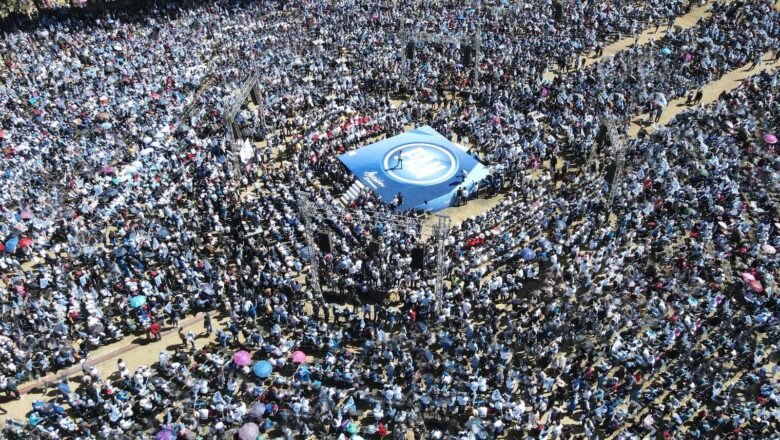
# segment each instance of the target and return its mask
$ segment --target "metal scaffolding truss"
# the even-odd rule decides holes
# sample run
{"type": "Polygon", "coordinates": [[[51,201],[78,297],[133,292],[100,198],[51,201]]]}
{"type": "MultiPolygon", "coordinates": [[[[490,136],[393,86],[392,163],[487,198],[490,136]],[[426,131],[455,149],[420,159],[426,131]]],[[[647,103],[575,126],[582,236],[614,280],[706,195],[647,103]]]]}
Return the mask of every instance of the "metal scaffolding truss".
{"type": "Polygon", "coordinates": [[[312,294],[312,300],[320,301],[321,305],[325,303],[320,284],[319,275],[319,261],[317,247],[313,235],[317,229],[312,220],[317,214],[316,206],[311,200],[309,193],[303,192],[298,192],[297,197],[298,207],[304,227],[304,234],[308,250],[308,263],[309,267],[308,286],[312,294]]]}
{"type": "Polygon", "coordinates": [[[435,287],[436,307],[438,308],[443,298],[446,273],[445,245],[448,238],[452,220],[447,216],[436,214],[433,221],[404,213],[392,213],[369,210],[354,211],[337,205],[330,205],[316,202],[310,192],[298,191],[296,194],[298,207],[304,228],[304,235],[308,251],[309,277],[309,286],[313,297],[324,303],[324,299],[320,282],[319,249],[314,238],[319,226],[327,219],[335,220],[343,218],[348,215],[352,216],[354,221],[364,222],[373,226],[384,225],[386,231],[402,231],[413,234],[420,238],[421,242],[433,243],[435,247],[435,276],[436,280],[435,287]]]}
{"type": "MultiPolygon", "coordinates": [[[[235,117],[249,98],[253,91],[257,97],[261,96],[261,88],[259,82],[260,76],[258,70],[253,70],[244,82],[238,92],[234,95],[226,99],[224,116],[226,127],[230,141],[235,141],[241,134],[234,131],[235,117]]],[[[264,104],[260,101],[260,110],[262,113],[262,122],[265,127],[265,111],[264,104]]]]}
{"type": "Polygon", "coordinates": [[[447,274],[446,262],[444,257],[445,255],[445,245],[449,236],[451,225],[451,220],[448,216],[436,215],[436,222],[433,226],[436,245],[436,277],[435,292],[436,302],[435,304],[436,310],[440,310],[444,295],[444,280],[447,274]]]}
{"type": "Polygon", "coordinates": [[[609,118],[605,118],[607,132],[612,148],[612,153],[615,159],[615,172],[610,187],[610,191],[608,203],[608,209],[612,210],[612,205],[616,194],[623,180],[626,146],[622,138],[618,134],[613,119],[609,118]]]}
{"type": "Polygon", "coordinates": [[[417,43],[420,42],[425,43],[458,45],[460,48],[470,44],[474,50],[474,65],[473,69],[474,81],[474,86],[478,85],[479,75],[479,67],[481,60],[481,48],[482,44],[481,29],[477,27],[477,33],[473,36],[464,36],[458,37],[443,33],[432,33],[406,28],[406,19],[402,17],[400,31],[402,68],[401,77],[401,81],[404,86],[407,82],[409,68],[406,55],[406,46],[411,42],[417,43]]]}
{"type": "MultiPolygon", "coordinates": [[[[595,142],[590,145],[589,153],[585,161],[585,169],[590,169],[592,165],[596,162],[597,158],[597,154],[598,146],[596,142],[595,142]]],[[[607,118],[602,118],[601,123],[607,130],[609,129],[607,126],[607,118]]]]}
{"type": "Polygon", "coordinates": [[[259,78],[259,74],[254,70],[243,83],[238,92],[233,96],[226,98],[224,118],[228,135],[231,140],[235,140],[239,136],[234,131],[234,127],[235,117],[248,98],[252,90],[257,86],[259,78]]]}

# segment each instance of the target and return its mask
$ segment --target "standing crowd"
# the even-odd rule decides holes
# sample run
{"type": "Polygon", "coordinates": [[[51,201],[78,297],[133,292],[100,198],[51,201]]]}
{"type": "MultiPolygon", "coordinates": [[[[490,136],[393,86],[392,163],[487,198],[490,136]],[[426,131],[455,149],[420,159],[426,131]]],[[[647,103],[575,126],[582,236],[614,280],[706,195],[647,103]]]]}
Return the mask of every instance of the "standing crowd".
{"type": "Polygon", "coordinates": [[[772,1],[716,2],[696,25],[683,31],[671,23],[692,6],[680,0],[493,3],[437,2],[433,5],[355,0],[270,2],[222,0],[206,4],[166,3],[138,11],[85,12],[66,10],[32,20],[3,23],[0,71],[0,275],[0,389],[17,398],[19,385],[86,360],[94,349],[134,334],[154,338],[192,313],[219,311],[226,324],[205,326],[215,341],[197,350],[194,335],[181,329],[182,347],[133,372],[120,359],[115,380],[84,364],[78,387],[57,383],[56,397],[36,402],[18,432],[53,438],[359,438],[643,438],[767,437],[778,430],[776,249],[780,242],[777,141],[780,114],[778,72],[754,75],[711,105],[682,113],[668,126],[625,142],[625,166],[612,189],[616,150],[605,135],[605,117],[622,123],[647,112],[650,124],[671,99],[685,96],[736,68],[755,68],[780,45],[780,14],[772,1]],[[435,250],[429,245],[421,268],[412,268],[412,252],[427,240],[418,221],[405,226],[379,221],[391,211],[367,191],[344,203],[343,194],[353,183],[337,155],[425,123],[465,144],[491,168],[490,193],[504,195],[498,206],[451,229],[444,248],[445,286],[437,299],[435,250]],[[303,188],[328,213],[314,222],[334,236],[330,253],[308,248],[296,199],[303,188]],[[580,70],[584,56],[654,25],[658,37],[580,70]],[[420,41],[405,55],[404,38],[424,32],[481,44],[479,57],[464,61],[462,47],[420,41]],[[238,103],[239,137],[263,141],[242,158],[226,133],[226,112],[238,103]],[[317,257],[325,301],[313,294],[306,264],[317,257]],[[251,103],[235,102],[243,83],[256,74],[259,88],[251,103]],[[559,74],[551,81],[543,75],[555,67],[559,74]]]}

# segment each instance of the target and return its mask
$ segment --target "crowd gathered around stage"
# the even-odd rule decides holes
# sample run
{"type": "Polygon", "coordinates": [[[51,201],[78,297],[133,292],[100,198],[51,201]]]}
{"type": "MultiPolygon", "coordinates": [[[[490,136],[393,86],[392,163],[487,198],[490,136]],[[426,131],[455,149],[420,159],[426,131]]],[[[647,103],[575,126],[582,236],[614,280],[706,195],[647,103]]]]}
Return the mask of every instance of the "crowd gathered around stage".
{"type": "Polygon", "coordinates": [[[213,2],[164,2],[131,9],[82,10],[75,7],[3,22],[0,55],[0,387],[9,403],[33,384],[43,393],[22,420],[7,420],[2,436],[91,439],[137,438],[442,439],[769,438],[780,430],[780,391],[778,362],[778,292],[780,87],[777,69],[754,72],[779,56],[780,12],[773,0],[698,3],[683,1],[475,2],[267,1],[220,0],[213,2]],[[429,214],[396,210],[365,189],[347,200],[344,195],[356,180],[337,159],[340,154],[426,124],[467,148],[492,171],[472,197],[501,198],[494,207],[436,234],[429,214]],[[173,331],[182,343],[160,353],[157,361],[131,371],[121,358],[110,377],[90,364],[96,349],[128,340],[152,343],[173,331]],[[702,104],[702,87],[740,68],[743,80],[712,103],[702,104]],[[634,39],[649,28],[654,37],[602,58],[602,51],[618,39],[634,39]],[[664,110],[680,97],[691,107],[663,126],[657,124],[664,110]],[[675,19],[705,4],[705,14],[691,27],[676,26],[675,19]],[[317,230],[331,236],[329,253],[308,246],[317,230]],[[257,78],[257,93],[238,103],[247,78],[257,78]],[[202,320],[206,331],[197,335],[182,323],[202,320]],[[639,136],[628,135],[630,121],[641,114],[639,136]],[[304,219],[301,196],[319,211],[304,219]],[[75,366],[75,381],[55,375],[75,366]],[[421,266],[413,265],[414,250],[424,248],[421,266]]]}

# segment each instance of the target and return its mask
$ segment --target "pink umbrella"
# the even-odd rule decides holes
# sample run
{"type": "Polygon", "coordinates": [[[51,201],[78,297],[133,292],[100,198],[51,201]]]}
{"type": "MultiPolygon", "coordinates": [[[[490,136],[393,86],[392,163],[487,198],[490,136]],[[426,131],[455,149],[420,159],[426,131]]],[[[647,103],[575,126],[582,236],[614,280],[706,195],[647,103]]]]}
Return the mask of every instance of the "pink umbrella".
{"type": "Polygon", "coordinates": [[[748,282],[748,286],[754,291],[757,292],[761,292],[763,291],[763,287],[759,281],[755,280],[748,282]]]}
{"type": "Polygon", "coordinates": [[[755,281],[755,277],[751,274],[747,272],[740,273],[742,278],[746,283],[749,282],[755,281]]]}
{"type": "Polygon", "coordinates": [[[777,138],[774,134],[768,133],[763,135],[763,141],[769,144],[774,144],[777,142],[777,138]]]}
{"type": "Polygon", "coordinates": [[[299,351],[295,351],[291,354],[292,360],[295,363],[299,363],[301,364],[306,363],[306,356],[304,352],[297,350],[299,351]]]}
{"type": "Polygon", "coordinates": [[[763,244],[765,245],[762,245],[762,251],[767,254],[769,255],[773,255],[776,253],[776,249],[772,246],[767,244],[763,244]]]}
{"type": "Polygon", "coordinates": [[[105,174],[110,174],[114,172],[115,170],[115,168],[110,166],[105,166],[107,167],[103,167],[102,172],[105,174]]]}
{"type": "Polygon", "coordinates": [[[234,354],[233,361],[236,365],[243,366],[249,365],[251,362],[251,356],[249,352],[241,350],[243,351],[239,351],[234,354]]]}
{"type": "Polygon", "coordinates": [[[31,217],[31,213],[28,211],[24,211],[20,214],[20,218],[24,220],[29,220],[31,217]]]}

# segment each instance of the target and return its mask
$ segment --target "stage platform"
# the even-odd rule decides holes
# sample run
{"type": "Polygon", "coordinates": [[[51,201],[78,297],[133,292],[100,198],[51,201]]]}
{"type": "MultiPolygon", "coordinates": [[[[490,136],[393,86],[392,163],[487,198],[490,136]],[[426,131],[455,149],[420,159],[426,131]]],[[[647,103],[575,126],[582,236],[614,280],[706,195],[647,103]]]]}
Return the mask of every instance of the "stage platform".
{"type": "Polygon", "coordinates": [[[428,126],[424,126],[341,155],[339,159],[364,185],[374,191],[384,203],[390,204],[398,193],[402,193],[403,201],[399,208],[403,210],[414,209],[436,212],[452,206],[456,201],[457,192],[463,186],[471,193],[479,182],[483,180],[489,173],[487,168],[461,148],[428,126]]]}

